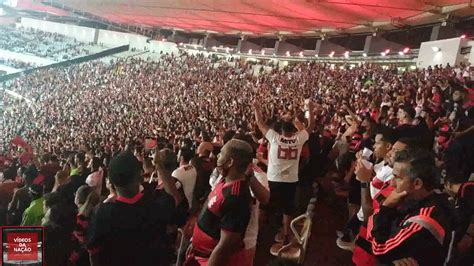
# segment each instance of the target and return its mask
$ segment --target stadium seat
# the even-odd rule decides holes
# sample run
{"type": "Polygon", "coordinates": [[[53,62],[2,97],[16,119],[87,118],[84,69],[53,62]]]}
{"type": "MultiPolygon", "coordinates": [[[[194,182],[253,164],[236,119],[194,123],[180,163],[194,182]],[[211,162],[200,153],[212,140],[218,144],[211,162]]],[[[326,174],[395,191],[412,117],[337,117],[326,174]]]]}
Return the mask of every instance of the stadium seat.
{"type": "Polygon", "coordinates": [[[316,200],[316,198],[312,198],[305,213],[293,219],[290,225],[293,234],[293,238],[288,244],[283,246],[283,243],[276,243],[271,247],[270,252],[272,255],[287,259],[294,261],[298,263],[303,263],[306,254],[307,244],[311,234],[312,222],[314,216],[314,212],[316,200]]]}

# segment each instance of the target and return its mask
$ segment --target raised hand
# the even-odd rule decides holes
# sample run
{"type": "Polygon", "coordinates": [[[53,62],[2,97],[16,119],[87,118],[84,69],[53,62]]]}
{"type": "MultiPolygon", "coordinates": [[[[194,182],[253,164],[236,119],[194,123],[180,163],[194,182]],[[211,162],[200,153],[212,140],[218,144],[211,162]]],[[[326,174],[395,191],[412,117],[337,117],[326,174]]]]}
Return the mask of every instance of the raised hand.
{"type": "Polygon", "coordinates": [[[388,207],[397,207],[405,196],[408,194],[406,191],[398,192],[395,190],[392,191],[392,192],[383,203],[382,205],[388,207]]]}

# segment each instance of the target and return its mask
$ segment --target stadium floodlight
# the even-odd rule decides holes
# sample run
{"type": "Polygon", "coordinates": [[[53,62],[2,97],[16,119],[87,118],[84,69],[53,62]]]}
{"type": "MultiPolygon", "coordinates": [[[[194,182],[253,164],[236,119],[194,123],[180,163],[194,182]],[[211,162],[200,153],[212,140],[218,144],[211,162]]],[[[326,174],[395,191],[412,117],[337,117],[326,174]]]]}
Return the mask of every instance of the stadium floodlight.
{"type": "Polygon", "coordinates": [[[386,53],[384,54],[389,54],[390,53],[390,49],[386,49],[384,52],[386,53]]]}
{"type": "Polygon", "coordinates": [[[433,52],[440,52],[441,50],[439,47],[435,46],[432,47],[433,52]]]}
{"type": "Polygon", "coordinates": [[[409,49],[411,48],[407,47],[403,49],[403,53],[405,54],[409,52],[411,50],[409,49]]]}

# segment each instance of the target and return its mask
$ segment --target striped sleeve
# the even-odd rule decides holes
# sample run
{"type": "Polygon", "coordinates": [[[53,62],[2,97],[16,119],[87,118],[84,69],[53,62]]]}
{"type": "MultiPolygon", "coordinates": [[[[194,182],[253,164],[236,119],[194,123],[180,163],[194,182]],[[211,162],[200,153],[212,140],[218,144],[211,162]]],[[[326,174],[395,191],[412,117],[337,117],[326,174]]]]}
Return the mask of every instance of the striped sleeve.
{"type": "MultiPolygon", "coordinates": [[[[368,239],[371,243],[373,253],[380,261],[393,261],[402,258],[408,254],[412,254],[413,250],[420,249],[420,243],[431,248],[442,245],[439,242],[427,228],[424,224],[416,221],[420,219],[408,219],[409,222],[406,222],[399,226],[393,223],[397,216],[397,210],[383,206],[369,218],[368,225],[368,239]]],[[[435,207],[428,207],[426,208],[421,208],[419,213],[412,218],[429,218],[435,207]]]]}

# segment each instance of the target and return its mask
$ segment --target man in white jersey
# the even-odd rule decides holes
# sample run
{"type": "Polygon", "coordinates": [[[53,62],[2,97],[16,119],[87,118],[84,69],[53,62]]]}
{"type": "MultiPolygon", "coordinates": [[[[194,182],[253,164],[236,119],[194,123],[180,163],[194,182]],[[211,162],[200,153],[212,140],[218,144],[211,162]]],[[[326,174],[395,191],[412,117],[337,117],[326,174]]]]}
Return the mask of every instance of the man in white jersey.
{"type": "Polygon", "coordinates": [[[288,238],[290,227],[290,223],[294,215],[295,207],[295,193],[298,180],[299,160],[302,148],[309,137],[309,133],[313,131],[315,125],[314,120],[313,105],[310,101],[308,105],[309,111],[309,121],[307,129],[300,121],[291,122],[286,120],[282,122],[282,134],[280,134],[266,125],[258,103],[254,103],[256,121],[259,128],[269,143],[268,166],[267,174],[270,188],[270,204],[272,210],[283,210],[283,226],[282,237],[278,237],[277,241],[289,242],[288,238]]]}
{"type": "Polygon", "coordinates": [[[193,202],[194,196],[193,198],[194,189],[197,177],[197,172],[194,166],[190,164],[190,162],[194,155],[190,149],[182,148],[180,151],[180,158],[179,167],[172,172],[172,177],[176,178],[182,183],[185,196],[188,201],[189,205],[189,209],[193,209],[193,202]]]}
{"type": "MultiPolygon", "coordinates": [[[[396,139],[393,129],[386,127],[380,126],[377,130],[375,137],[375,142],[373,146],[374,150],[373,155],[376,163],[374,166],[363,158],[362,152],[357,153],[357,158],[358,158],[355,170],[356,177],[361,183],[361,206],[356,216],[364,228],[368,218],[372,213],[373,201],[379,192],[389,183],[393,176],[391,167],[388,162],[388,157],[396,139]]],[[[355,223],[347,227],[343,235],[336,240],[337,247],[347,250],[354,250],[354,238],[357,234],[360,225],[355,223]]],[[[364,232],[365,228],[362,231],[364,232]]]]}

